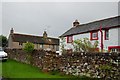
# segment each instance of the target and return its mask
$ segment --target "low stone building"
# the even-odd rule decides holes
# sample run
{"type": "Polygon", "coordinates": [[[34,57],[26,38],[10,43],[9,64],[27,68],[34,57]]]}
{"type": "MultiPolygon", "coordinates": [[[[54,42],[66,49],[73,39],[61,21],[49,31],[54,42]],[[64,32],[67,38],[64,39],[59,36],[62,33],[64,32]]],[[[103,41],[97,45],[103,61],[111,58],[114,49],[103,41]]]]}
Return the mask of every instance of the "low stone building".
{"type": "Polygon", "coordinates": [[[14,33],[13,27],[10,31],[10,34],[8,40],[8,48],[13,49],[19,49],[23,48],[25,43],[28,42],[30,42],[34,44],[34,48],[37,49],[42,49],[49,50],[58,51],[59,49],[59,39],[58,38],[54,38],[48,37],[46,31],[44,31],[43,36],[37,36],[24,34],[14,33]]]}

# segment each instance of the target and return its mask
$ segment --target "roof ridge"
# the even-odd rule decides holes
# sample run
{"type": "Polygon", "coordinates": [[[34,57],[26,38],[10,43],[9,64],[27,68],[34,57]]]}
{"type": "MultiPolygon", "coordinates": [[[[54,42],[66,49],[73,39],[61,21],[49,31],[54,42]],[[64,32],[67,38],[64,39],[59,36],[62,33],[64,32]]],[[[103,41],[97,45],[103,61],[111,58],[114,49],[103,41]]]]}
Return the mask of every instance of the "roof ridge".
{"type": "MultiPolygon", "coordinates": [[[[23,34],[19,33],[13,33],[14,36],[14,34],[21,35],[34,37],[38,37],[43,38],[43,36],[41,36],[33,35],[25,34],[21,33],[23,34]]],[[[54,39],[59,39],[57,38],[49,37],[47,38],[54,39]]]]}
{"type": "Polygon", "coordinates": [[[43,37],[44,36],[39,36],[27,34],[22,34],[24,33],[20,34],[22,33],[12,33],[15,34],[27,36],[39,37],[43,37]]]}
{"type": "Polygon", "coordinates": [[[83,24],[77,26],[77,27],[81,27],[79,26],[90,24],[98,22],[107,20],[115,18],[120,17],[120,16],[113,16],[115,17],[103,18],[105,19],[100,19],[93,21],[87,23],[83,23],[83,24]]]}

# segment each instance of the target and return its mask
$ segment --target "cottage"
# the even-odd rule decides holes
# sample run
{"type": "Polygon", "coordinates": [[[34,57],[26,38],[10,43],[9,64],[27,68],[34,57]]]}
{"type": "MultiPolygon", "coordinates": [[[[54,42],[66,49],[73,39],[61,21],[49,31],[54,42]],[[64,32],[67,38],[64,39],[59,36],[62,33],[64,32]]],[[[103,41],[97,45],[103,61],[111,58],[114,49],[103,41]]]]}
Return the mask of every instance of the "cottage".
{"type": "Polygon", "coordinates": [[[14,33],[13,27],[10,31],[10,34],[8,40],[8,48],[12,49],[16,48],[14,49],[19,49],[24,47],[24,45],[26,42],[30,42],[34,44],[36,50],[37,49],[43,49],[47,50],[50,49],[48,50],[58,51],[59,49],[59,39],[58,38],[54,38],[48,37],[46,31],[44,31],[43,36],[37,36],[24,34],[14,33]]]}
{"type": "Polygon", "coordinates": [[[84,38],[89,38],[90,41],[93,42],[97,40],[99,43],[98,48],[101,50],[111,51],[115,52],[120,51],[120,16],[117,16],[109,18],[96,21],[84,24],[80,24],[78,20],[77,19],[74,23],[73,21],[73,27],[60,36],[61,37],[65,37],[66,41],[66,49],[73,49],[72,42],[77,39],[84,38]]]}

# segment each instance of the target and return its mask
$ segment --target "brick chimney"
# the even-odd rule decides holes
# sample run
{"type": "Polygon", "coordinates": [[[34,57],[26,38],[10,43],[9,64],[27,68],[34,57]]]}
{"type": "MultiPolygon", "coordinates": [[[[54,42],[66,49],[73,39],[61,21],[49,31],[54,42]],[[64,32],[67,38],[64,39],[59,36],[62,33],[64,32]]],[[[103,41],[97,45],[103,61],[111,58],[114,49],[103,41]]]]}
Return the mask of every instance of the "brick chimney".
{"type": "Polygon", "coordinates": [[[74,23],[73,21],[73,27],[77,27],[79,24],[78,20],[76,19],[74,23]]]}

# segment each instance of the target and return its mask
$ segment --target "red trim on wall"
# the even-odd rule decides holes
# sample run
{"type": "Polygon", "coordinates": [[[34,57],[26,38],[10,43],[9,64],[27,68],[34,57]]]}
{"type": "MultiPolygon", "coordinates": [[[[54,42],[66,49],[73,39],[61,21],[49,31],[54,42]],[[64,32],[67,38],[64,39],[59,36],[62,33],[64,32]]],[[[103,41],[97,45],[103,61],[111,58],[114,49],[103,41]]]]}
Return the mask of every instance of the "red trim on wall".
{"type": "Polygon", "coordinates": [[[67,44],[68,42],[69,36],[67,36],[67,44]]]}
{"type": "MultiPolygon", "coordinates": [[[[105,34],[104,38],[105,40],[109,40],[110,39],[105,37],[107,37],[106,34],[107,30],[109,32],[109,30],[107,28],[104,33],[105,34]]],[[[110,33],[108,33],[108,34],[109,34],[110,33]]]]}
{"type": "Polygon", "coordinates": [[[94,31],[92,32],[90,32],[90,40],[98,40],[98,31],[94,31]],[[95,38],[92,37],[92,35],[93,33],[97,33],[97,37],[95,38]]]}
{"type": "Polygon", "coordinates": [[[120,49],[120,46],[109,46],[108,49],[109,52],[111,49],[120,49]]]}
{"type": "Polygon", "coordinates": [[[90,40],[92,40],[92,32],[90,32],[90,40]]]}

